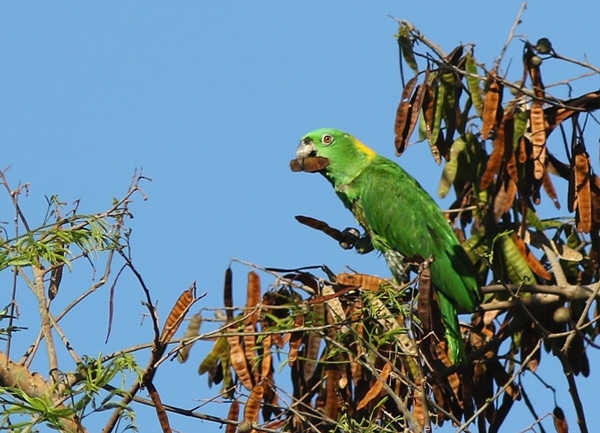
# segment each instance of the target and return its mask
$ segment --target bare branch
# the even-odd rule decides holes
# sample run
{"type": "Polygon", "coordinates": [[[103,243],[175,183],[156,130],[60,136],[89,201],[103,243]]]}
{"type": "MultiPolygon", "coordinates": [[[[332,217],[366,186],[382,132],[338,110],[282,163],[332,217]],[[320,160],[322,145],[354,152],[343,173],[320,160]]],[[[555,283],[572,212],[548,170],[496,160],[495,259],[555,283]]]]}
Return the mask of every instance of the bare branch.
{"type": "Polygon", "coordinates": [[[495,60],[493,69],[497,70],[498,69],[506,51],[508,47],[512,42],[515,36],[516,29],[520,25],[522,21],[521,19],[523,14],[527,7],[527,2],[523,1],[518,12],[514,22],[510,30],[509,34],[505,43],[500,52],[499,56],[495,60]]]}

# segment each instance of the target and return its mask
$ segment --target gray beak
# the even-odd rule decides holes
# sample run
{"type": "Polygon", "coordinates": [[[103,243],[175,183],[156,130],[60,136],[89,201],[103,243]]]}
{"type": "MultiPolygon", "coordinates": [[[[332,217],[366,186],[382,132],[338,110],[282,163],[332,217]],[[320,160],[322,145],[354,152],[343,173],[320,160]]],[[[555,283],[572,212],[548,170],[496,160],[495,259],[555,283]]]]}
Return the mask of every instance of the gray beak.
{"type": "Polygon", "coordinates": [[[315,155],[310,155],[315,152],[315,148],[311,139],[309,138],[304,138],[300,143],[296,151],[296,155],[297,159],[301,160],[310,156],[314,156],[315,155]]]}

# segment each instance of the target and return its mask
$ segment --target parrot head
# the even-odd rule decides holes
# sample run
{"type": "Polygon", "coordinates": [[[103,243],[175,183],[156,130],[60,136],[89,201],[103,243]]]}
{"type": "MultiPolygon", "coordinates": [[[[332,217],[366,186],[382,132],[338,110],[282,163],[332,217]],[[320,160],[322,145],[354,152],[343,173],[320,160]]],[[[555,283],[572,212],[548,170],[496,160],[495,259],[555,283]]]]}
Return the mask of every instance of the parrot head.
{"type": "Polygon", "coordinates": [[[362,170],[375,157],[376,153],[351,135],[336,129],[324,128],[310,132],[302,138],[296,152],[296,159],[292,161],[292,171],[299,171],[320,172],[335,184],[342,184],[347,183],[356,177],[362,170]]]}

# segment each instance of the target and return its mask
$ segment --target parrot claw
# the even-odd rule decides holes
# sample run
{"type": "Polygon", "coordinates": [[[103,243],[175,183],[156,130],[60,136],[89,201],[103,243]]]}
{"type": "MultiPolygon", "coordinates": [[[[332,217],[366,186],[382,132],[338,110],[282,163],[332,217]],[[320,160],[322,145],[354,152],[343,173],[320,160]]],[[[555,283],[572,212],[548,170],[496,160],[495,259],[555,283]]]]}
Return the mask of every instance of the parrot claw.
{"type": "Polygon", "coordinates": [[[344,249],[352,249],[361,238],[358,230],[354,228],[351,227],[344,229],[341,233],[344,239],[339,241],[339,245],[344,249]]]}
{"type": "Polygon", "coordinates": [[[361,235],[359,231],[355,228],[350,227],[345,229],[340,233],[343,239],[339,241],[340,246],[345,249],[350,249],[354,248],[358,253],[363,254],[367,253],[373,250],[373,246],[371,242],[371,239],[368,233],[361,235]]]}

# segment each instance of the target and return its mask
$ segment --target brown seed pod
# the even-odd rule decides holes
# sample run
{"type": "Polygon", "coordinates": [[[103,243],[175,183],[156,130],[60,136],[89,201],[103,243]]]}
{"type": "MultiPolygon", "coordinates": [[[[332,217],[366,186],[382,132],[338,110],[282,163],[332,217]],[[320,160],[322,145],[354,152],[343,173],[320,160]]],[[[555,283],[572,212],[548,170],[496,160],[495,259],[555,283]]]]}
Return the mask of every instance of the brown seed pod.
{"type": "Polygon", "coordinates": [[[391,363],[387,362],[384,366],[380,373],[379,377],[363,398],[361,400],[358,404],[356,409],[360,410],[367,406],[368,404],[380,394],[383,388],[383,385],[386,381],[391,371],[391,363]]]}
{"type": "Polygon", "coordinates": [[[240,381],[245,388],[249,390],[253,389],[253,381],[242,346],[240,345],[238,336],[230,336],[226,338],[230,347],[230,361],[240,381]]]}
{"type": "Polygon", "coordinates": [[[165,344],[169,342],[183,321],[187,313],[196,300],[195,291],[196,293],[196,284],[194,281],[188,290],[183,292],[178,299],[172,309],[167,319],[159,339],[161,343],[165,344]]]}
{"type": "MultiPolygon", "coordinates": [[[[240,405],[238,400],[236,400],[232,402],[229,410],[227,420],[236,422],[238,421],[239,413],[239,407],[240,405]]],[[[228,424],[226,428],[225,433],[235,433],[236,429],[236,428],[235,424],[228,424]]]]}
{"type": "MultiPolygon", "coordinates": [[[[259,411],[264,392],[264,389],[262,385],[258,384],[252,388],[245,407],[244,412],[244,420],[252,424],[257,422],[258,420],[259,411]]],[[[241,431],[241,422],[238,427],[238,431],[241,431]]]]}
{"type": "Polygon", "coordinates": [[[320,171],[325,168],[329,165],[329,159],[322,157],[310,157],[310,156],[299,160],[295,159],[290,161],[290,167],[293,172],[298,172],[303,171],[312,173],[320,171]]]}

